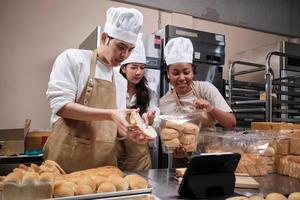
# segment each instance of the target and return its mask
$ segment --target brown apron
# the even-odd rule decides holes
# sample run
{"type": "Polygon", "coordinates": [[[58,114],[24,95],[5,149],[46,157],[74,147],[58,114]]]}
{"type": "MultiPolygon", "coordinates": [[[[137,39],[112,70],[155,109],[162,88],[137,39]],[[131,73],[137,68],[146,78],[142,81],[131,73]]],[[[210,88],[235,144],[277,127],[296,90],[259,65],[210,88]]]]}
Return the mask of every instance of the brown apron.
{"type": "MultiPolygon", "coordinates": [[[[116,146],[117,129],[116,124],[112,121],[107,120],[99,121],[84,121],[69,119],[59,118],[55,124],[52,132],[44,147],[44,159],[54,160],[68,173],[85,169],[108,165],[112,165],[117,166],[117,144],[116,146]]],[[[116,109],[116,91],[114,77],[112,82],[95,78],[96,63],[97,57],[97,51],[94,50],[91,61],[89,78],[87,84],[80,97],[77,103],[87,106],[95,108],[116,109]]]]}
{"type": "Polygon", "coordinates": [[[151,168],[151,158],[150,156],[148,144],[138,144],[127,137],[125,140],[119,140],[118,143],[118,165],[121,170],[132,171],[136,171],[147,170],[151,168]]]}
{"type": "MultiPolygon", "coordinates": [[[[201,129],[206,129],[213,128],[214,130],[215,126],[215,120],[211,117],[209,113],[205,112],[201,112],[201,129]]],[[[196,99],[206,99],[200,94],[200,90],[197,85],[194,84],[194,82],[192,82],[191,87],[192,90],[194,95],[198,98],[196,99]]],[[[181,106],[180,100],[175,90],[173,90],[173,94],[175,98],[176,102],[176,112],[178,112],[180,110],[181,106]]]]}

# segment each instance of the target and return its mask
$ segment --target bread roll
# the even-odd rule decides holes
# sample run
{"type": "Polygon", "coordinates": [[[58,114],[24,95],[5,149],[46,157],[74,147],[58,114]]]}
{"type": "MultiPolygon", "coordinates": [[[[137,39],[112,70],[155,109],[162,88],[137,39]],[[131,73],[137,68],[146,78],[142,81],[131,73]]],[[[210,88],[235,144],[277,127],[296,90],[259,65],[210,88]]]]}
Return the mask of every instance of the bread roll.
{"type": "Polygon", "coordinates": [[[171,128],[177,130],[179,132],[183,131],[184,128],[183,125],[172,121],[167,120],[169,121],[166,121],[166,126],[164,127],[169,128],[171,128]]]}
{"type": "Polygon", "coordinates": [[[175,138],[171,140],[163,140],[162,142],[165,147],[169,147],[174,148],[179,147],[180,143],[179,139],[177,138],[175,138]]]}
{"type": "Polygon", "coordinates": [[[19,183],[21,182],[23,177],[23,173],[22,173],[19,171],[15,171],[7,175],[5,179],[4,178],[4,183],[8,182],[19,183]]]}
{"type": "Polygon", "coordinates": [[[226,200],[246,200],[249,198],[242,196],[238,196],[234,197],[226,198],[226,200]]]}
{"type": "Polygon", "coordinates": [[[26,172],[23,177],[22,179],[22,183],[24,184],[29,183],[31,183],[35,181],[39,180],[39,174],[35,172],[26,172]]]}
{"type": "Polygon", "coordinates": [[[107,177],[101,176],[91,176],[91,177],[94,181],[96,185],[97,189],[100,185],[101,183],[102,185],[102,183],[107,181],[107,177]]]}
{"type": "Polygon", "coordinates": [[[88,176],[85,176],[85,177],[77,181],[77,185],[89,185],[92,189],[94,192],[96,189],[96,184],[92,178],[88,176]]]}
{"type": "Polygon", "coordinates": [[[183,144],[183,146],[186,150],[187,152],[191,152],[195,151],[197,146],[195,142],[194,143],[188,144],[183,144]]]}
{"type": "Polygon", "coordinates": [[[162,140],[170,140],[178,137],[179,136],[179,132],[177,130],[169,128],[163,128],[161,131],[160,136],[162,140]]]}
{"type": "Polygon", "coordinates": [[[120,176],[120,177],[124,177],[125,175],[120,169],[114,166],[106,166],[102,167],[96,168],[95,172],[92,173],[95,175],[103,176],[107,177],[112,174],[116,174],[120,176]]]}
{"type": "Polygon", "coordinates": [[[112,192],[116,192],[117,190],[115,186],[115,185],[110,182],[105,182],[103,183],[98,187],[97,192],[99,193],[112,192]]]}
{"type": "Polygon", "coordinates": [[[250,200],[266,200],[262,197],[258,196],[253,196],[248,199],[250,200]]]}
{"type": "Polygon", "coordinates": [[[198,134],[200,129],[199,128],[196,124],[189,122],[187,122],[183,124],[184,129],[183,130],[184,133],[189,134],[198,134]]]}
{"type": "Polygon", "coordinates": [[[95,191],[88,185],[79,185],[76,187],[75,194],[76,195],[82,195],[91,194],[95,191]]]}
{"type": "Polygon", "coordinates": [[[145,180],[142,176],[135,174],[130,174],[132,175],[128,175],[124,178],[129,184],[129,188],[132,189],[146,189],[148,187],[148,183],[147,180],[145,180]]]}
{"type": "Polygon", "coordinates": [[[40,173],[39,180],[42,181],[49,182],[53,182],[54,180],[54,174],[49,172],[45,172],[41,174],[40,173]]]}
{"type": "Polygon", "coordinates": [[[264,156],[266,156],[270,157],[275,155],[275,149],[273,147],[269,146],[268,146],[264,153],[264,156]]]}
{"type": "Polygon", "coordinates": [[[141,130],[143,134],[151,138],[155,138],[157,135],[156,131],[155,130],[152,126],[146,126],[146,125],[140,115],[140,114],[135,111],[131,112],[130,116],[130,120],[129,120],[131,125],[136,126],[141,130]]]}
{"type": "Polygon", "coordinates": [[[300,192],[295,192],[291,193],[288,197],[288,200],[300,200],[300,192]]]}
{"type": "Polygon", "coordinates": [[[186,144],[192,144],[196,142],[196,136],[191,134],[184,134],[180,136],[179,139],[180,143],[188,145],[186,144]]]}
{"type": "Polygon", "coordinates": [[[267,200],[287,200],[287,198],[283,195],[279,193],[270,193],[264,198],[267,200]]]}
{"type": "Polygon", "coordinates": [[[108,177],[108,181],[115,185],[115,186],[118,192],[119,191],[124,191],[129,189],[129,185],[127,181],[123,178],[116,175],[111,175],[108,177]]]}
{"type": "MultiPolygon", "coordinates": [[[[62,184],[61,184],[56,187],[55,187],[53,195],[55,197],[63,197],[74,196],[75,194],[75,190],[77,189],[72,187],[72,184],[68,184],[71,182],[67,182],[62,184]]],[[[77,187],[76,185],[75,185],[76,188],[77,187]]]]}

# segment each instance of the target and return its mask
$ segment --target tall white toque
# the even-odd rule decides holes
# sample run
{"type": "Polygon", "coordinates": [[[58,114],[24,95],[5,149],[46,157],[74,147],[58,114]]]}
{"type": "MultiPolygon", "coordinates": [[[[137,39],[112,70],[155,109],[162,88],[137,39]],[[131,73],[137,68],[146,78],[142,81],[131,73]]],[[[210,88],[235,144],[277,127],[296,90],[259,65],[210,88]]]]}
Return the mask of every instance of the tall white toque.
{"type": "Polygon", "coordinates": [[[193,50],[194,52],[193,46],[190,40],[191,39],[189,39],[182,37],[176,37],[178,38],[174,38],[168,41],[164,51],[165,59],[167,66],[171,64],[180,63],[193,63],[193,50]]]}
{"type": "Polygon", "coordinates": [[[134,44],[135,44],[139,33],[142,27],[143,23],[143,16],[141,12],[135,9],[131,8],[125,8],[121,7],[115,8],[116,7],[112,7],[107,10],[106,17],[106,22],[104,28],[104,32],[106,32],[109,36],[129,43],[134,44]]]}
{"type": "Polygon", "coordinates": [[[121,65],[127,64],[130,63],[141,63],[146,64],[146,58],[144,45],[141,38],[142,35],[140,33],[136,42],[135,47],[128,58],[121,63],[121,65]]]}

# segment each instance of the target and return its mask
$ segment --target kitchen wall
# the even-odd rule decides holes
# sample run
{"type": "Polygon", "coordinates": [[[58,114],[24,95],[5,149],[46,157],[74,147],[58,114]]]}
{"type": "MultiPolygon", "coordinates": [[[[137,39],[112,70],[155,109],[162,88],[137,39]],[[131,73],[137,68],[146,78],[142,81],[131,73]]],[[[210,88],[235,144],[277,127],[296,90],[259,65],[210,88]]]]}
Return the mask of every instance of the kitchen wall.
{"type": "Polygon", "coordinates": [[[104,24],[106,10],[112,6],[117,6],[134,7],[140,10],[144,16],[144,26],[142,31],[146,33],[151,33],[156,31],[160,27],[169,24],[223,34],[226,36],[226,57],[224,69],[224,78],[227,78],[227,70],[229,61],[236,53],[262,45],[269,44],[278,41],[288,39],[283,37],[216,23],[193,18],[189,16],[175,13],[161,12],[161,21],[159,22],[159,13],[157,10],[124,4],[107,0],[28,0],[24,1],[14,0],[0,0],[0,91],[1,95],[0,102],[0,129],[5,128],[23,127],[24,119],[28,118],[32,119],[32,129],[50,129],[50,108],[45,93],[47,88],[47,84],[53,63],[57,55],[67,48],[76,48],[96,26],[104,24]]]}

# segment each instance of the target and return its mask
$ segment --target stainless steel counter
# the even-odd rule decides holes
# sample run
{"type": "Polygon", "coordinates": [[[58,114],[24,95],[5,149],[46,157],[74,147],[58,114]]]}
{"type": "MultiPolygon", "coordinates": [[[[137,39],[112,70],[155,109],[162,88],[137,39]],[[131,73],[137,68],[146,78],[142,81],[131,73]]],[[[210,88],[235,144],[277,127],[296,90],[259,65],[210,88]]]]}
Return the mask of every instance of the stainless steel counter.
{"type": "MultiPolygon", "coordinates": [[[[260,184],[260,189],[235,189],[235,193],[234,196],[238,195],[251,196],[257,194],[261,196],[265,196],[271,192],[279,192],[283,194],[287,195],[293,192],[300,191],[300,180],[286,176],[275,174],[271,174],[264,177],[255,177],[256,181],[260,184]]],[[[149,184],[153,187],[153,194],[157,196],[158,198],[163,199],[181,199],[178,194],[178,190],[179,186],[178,182],[175,178],[175,169],[154,169],[147,172],[141,172],[140,174],[149,180],[149,184]]],[[[219,197],[212,197],[208,199],[225,199],[225,197],[219,197]]]]}

